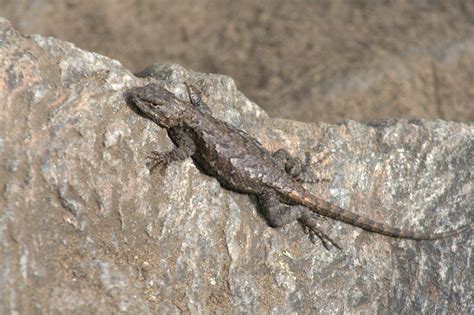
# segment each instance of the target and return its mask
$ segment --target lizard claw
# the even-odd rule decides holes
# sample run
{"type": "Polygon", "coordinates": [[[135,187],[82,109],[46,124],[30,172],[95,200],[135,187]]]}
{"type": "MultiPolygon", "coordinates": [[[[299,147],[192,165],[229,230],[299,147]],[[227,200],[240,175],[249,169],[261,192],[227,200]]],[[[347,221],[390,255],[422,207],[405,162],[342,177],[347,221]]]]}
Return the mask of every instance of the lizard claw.
{"type": "Polygon", "coordinates": [[[325,249],[329,251],[330,250],[327,242],[328,242],[335,247],[340,250],[342,250],[342,248],[332,239],[326,234],[320,230],[315,228],[310,228],[306,226],[305,228],[305,232],[310,235],[309,236],[311,241],[314,245],[316,242],[316,238],[320,240],[325,249]]]}
{"type": "Polygon", "coordinates": [[[161,152],[156,151],[152,151],[150,155],[146,157],[146,166],[151,173],[157,166],[164,167],[168,164],[168,162],[166,158],[166,155],[161,152]]]}
{"type": "Polygon", "coordinates": [[[342,248],[331,238],[325,233],[318,228],[313,224],[312,224],[307,220],[305,220],[301,222],[303,224],[304,232],[309,235],[310,239],[313,244],[315,244],[317,239],[319,239],[326,250],[330,250],[328,244],[328,242],[335,247],[340,250],[342,250],[342,248]]]}

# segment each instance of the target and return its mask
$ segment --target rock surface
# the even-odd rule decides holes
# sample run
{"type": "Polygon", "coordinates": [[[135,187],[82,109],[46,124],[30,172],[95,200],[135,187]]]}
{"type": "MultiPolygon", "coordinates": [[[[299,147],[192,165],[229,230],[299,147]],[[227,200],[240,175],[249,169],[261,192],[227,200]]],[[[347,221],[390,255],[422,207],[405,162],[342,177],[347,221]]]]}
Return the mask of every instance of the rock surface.
{"type": "MultiPolygon", "coordinates": [[[[327,251],[319,244],[312,244],[296,223],[277,230],[270,228],[259,214],[254,198],[223,189],[216,180],[201,173],[190,160],[172,165],[166,170],[149,174],[143,161],[151,149],[168,150],[171,145],[165,131],[136,113],[125,101],[124,92],[131,87],[145,84],[147,79],[138,79],[118,62],[97,54],[81,50],[69,43],[37,35],[25,36],[14,30],[6,20],[0,18],[0,188],[0,313],[18,312],[103,313],[226,313],[230,311],[252,313],[377,313],[469,313],[472,309],[472,235],[468,233],[458,237],[434,242],[418,242],[394,239],[369,233],[343,223],[325,220],[320,225],[343,246],[343,251],[327,251]]],[[[349,121],[336,125],[322,123],[308,124],[271,118],[236,89],[232,79],[224,76],[194,73],[176,65],[163,65],[158,74],[169,89],[185,98],[183,81],[200,81],[214,115],[253,134],[271,151],[283,146],[301,157],[307,150],[313,154],[313,168],[318,175],[329,180],[306,188],[338,205],[397,226],[434,232],[455,228],[472,221],[473,195],[472,163],[474,130],[472,125],[442,121],[404,120],[382,121],[366,124],[349,121]]]]}

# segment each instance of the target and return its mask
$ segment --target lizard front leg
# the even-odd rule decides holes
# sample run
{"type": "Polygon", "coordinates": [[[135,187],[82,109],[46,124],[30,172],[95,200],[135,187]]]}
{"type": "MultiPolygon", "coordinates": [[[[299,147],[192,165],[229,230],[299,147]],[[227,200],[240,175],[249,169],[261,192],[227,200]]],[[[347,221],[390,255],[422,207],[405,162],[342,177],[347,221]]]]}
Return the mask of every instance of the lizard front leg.
{"type": "Polygon", "coordinates": [[[190,99],[191,103],[202,112],[212,114],[210,109],[206,103],[202,100],[202,93],[200,89],[193,85],[188,83],[185,83],[190,99]]]}
{"type": "Polygon", "coordinates": [[[327,241],[340,250],[342,248],[326,234],[317,227],[317,215],[306,207],[298,205],[294,206],[286,205],[281,203],[276,192],[266,188],[258,197],[260,205],[270,226],[275,227],[281,227],[296,220],[298,220],[303,226],[305,230],[310,236],[312,242],[314,242],[316,236],[320,240],[325,248],[329,250],[328,244],[325,242],[327,241]]]}
{"type": "Polygon", "coordinates": [[[146,161],[146,165],[150,172],[158,166],[165,168],[167,166],[171,163],[176,161],[180,161],[192,156],[196,150],[196,146],[193,140],[185,131],[182,127],[175,127],[168,130],[169,135],[176,146],[171,151],[165,152],[152,151],[150,156],[148,156],[146,161]]]}

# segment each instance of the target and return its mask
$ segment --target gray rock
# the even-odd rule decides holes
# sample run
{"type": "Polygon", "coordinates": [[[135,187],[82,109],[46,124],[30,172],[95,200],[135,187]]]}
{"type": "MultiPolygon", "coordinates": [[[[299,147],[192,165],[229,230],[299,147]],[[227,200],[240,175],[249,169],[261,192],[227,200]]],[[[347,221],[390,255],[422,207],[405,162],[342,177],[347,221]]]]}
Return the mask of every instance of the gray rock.
{"type": "MultiPolygon", "coordinates": [[[[131,87],[145,84],[149,79],[136,78],[118,62],[97,54],[81,50],[69,43],[39,35],[25,36],[14,30],[6,20],[0,18],[0,103],[2,111],[0,129],[0,312],[117,313],[221,313],[472,313],[472,234],[467,234],[437,242],[400,240],[369,233],[339,222],[324,220],[320,224],[344,249],[327,251],[319,244],[312,244],[296,223],[277,230],[270,228],[259,213],[254,198],[223,189],[215,179],[201,173],[190,160],[173,164],[165,170],[149,174],[143,161],[151,150],[168,150],[172,145],[165,131],[140,115],[125,101],[124,92],[131,87]]],[[[284,146],[299,157],[311,151],[315,173],[329,181],[307,185],[308,189],[338,205],[400,227],[433,232],[452,229],[473,221],[473,125],[443,121],[395,120],[365,124],[349,121],[335,125],[322,123],[310,124],[271,118],[236,89],[232,79],[219,75],[194,73],[176,65],[162,65],[157,72],[162,83],[181,97],[186,97],[183,81],[200,82],[214,115],[256,136],[270,151],[284,146]]]]}

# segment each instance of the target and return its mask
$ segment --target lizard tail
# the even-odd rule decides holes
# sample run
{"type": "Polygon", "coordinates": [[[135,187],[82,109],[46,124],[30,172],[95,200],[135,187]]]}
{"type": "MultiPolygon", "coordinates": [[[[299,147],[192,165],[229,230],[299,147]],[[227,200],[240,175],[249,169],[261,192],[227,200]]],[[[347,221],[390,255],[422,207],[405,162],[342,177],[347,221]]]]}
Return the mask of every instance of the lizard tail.
{"type": "Polygon", "coordinates": [[[329,203],[321,199],[306,195],[302,196],[296,193],[292,196],[301,201],[302,205],[323,216],[328,217],[355,226],[359,227],[370,232],[373,232],[397,238],[417,240],[433,240],[442,239],[460,234],[464,232],[471,231],[473,227],[472,223],[463,226],[457,229],[449,231],[437,233],[428,233],[418,232],[397,228],[384,223],[375,221],[339,207],[329,203]]]}

